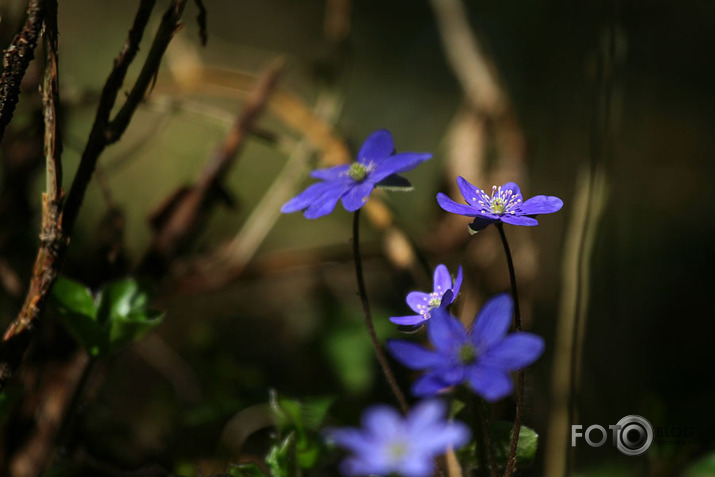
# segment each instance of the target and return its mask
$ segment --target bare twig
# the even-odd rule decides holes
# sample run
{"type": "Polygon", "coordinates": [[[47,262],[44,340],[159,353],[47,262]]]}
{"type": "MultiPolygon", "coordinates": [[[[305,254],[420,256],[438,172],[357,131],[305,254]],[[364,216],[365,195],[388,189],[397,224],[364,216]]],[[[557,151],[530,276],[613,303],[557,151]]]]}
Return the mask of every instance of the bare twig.
{"type": "Polygon", "coordinates": [[[3,70],[0,79],[0,141],[2,140],[5,130],[13,115],[17,103],[19,99],[21,82],[26,70],[34,57],[34,51],[39,39],[45,11],[45,2],[41,0],[30,0],[27,9],[27,19],[23,28],[14,38],[11,44],[5,52],[3,60],[3,70]]]}
{"type": "Polygon", "coordinates": [[[221,191],[221,182],[237,156],[252,126],[265,107],[267,99],[277,83],[282,67],[283,61],[277,61],[268,70],[259,81],[238,118],[226,136],[222,145],[213,154],[196,183],[189,188],[184,188],[174,195],[175,200],[169,201],[167,207],[158,214],[163,217],[155,232],[150,246],[139,268],[141,273],[157,276],[162,276],[170,260],[193,235],[205,220],[207,211],[213,204],[221,191]]]}
{"type": "Polygon", "coordinates": [[[204,47],[207,43],[208,36],[207,29],[207,12],[202,0],[194,0],[195,4],[199,10],[199,14],[197,16],[197,22],[199,26],[201,43],[204,47]]]}
{"type": "MultiPolygon", "coordinates": [[[[56,130],[56,77],[45,83],[45,116],[48,127],[46,134],[47,176],[48,191],[43,197],[43,223],[40,246],[33,270],[30,286],[23,306],[17,317],[6,330],[0,343],[0,391],[21,361],[29,342],[32,330],[43,310],[45,301],[55,280],[85,193],[100,155],[107,145],[117,141],[126,128],[132,115],[142,100],[159,67],[162,56],[174,34],[180,26],[179,21],[187,0],[174,0],[164,15],[141,72],[126,101],[114,119],[110,121],[110,115],[130,63],[134,58],[156,0],[142,0],[125,45],[117,59],[102,92],[96,117],[71,188],[63,208],[61,202],[59,154],[62,150],[57,145],[56,130]]],[[[56,52],[56,24],[52,24],[56,16],[56,2],[53,0],[54,10],[45,26],[49,39],[49,56],[47,72],[52,75],[57,73],[56,52]]]]}

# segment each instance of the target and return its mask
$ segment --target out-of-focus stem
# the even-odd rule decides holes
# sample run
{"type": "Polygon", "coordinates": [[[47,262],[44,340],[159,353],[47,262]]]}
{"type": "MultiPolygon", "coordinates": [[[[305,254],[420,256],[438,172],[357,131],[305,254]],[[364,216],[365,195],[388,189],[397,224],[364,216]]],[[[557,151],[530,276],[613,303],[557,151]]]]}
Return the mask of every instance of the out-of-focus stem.
{"type": "Polygon", "coordinates": [[[375,352],[383,372],[402,410],[405,414],[409,411],[409,407],[404,395],[398,385],[377,337],[373,323],[363,275],[359,241],[359,227],[360,209],[354,212],[353,223],[353,251],[357,284],[359,294],[363,308],[365,323],[375,352]]]}

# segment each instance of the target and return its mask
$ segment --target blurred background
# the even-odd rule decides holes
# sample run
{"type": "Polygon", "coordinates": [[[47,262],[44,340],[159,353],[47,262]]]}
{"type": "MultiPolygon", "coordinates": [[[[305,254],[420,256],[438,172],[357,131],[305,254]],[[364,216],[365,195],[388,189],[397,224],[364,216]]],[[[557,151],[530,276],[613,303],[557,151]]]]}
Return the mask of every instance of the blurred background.
{"type": "MultiPolygon", "coordinates": [[[[399,151],[431,151],[435,157],[407,175],[416,189],[409,193],[375,193],[363,216],[362,241],[367,286],[380,339],[401,335],[386,318],[411,313],[403,298],[410,290],[429,290],[431,269],[440,263],[465,269],[465,285],[453,311],[467,324],[487,297],[510,288],[506,265],[495,228],[470,237],[465,217],[449,216],[435,204],[437,191],[458,199],[455,180],[459,174],[483,189],[515,179],[526,197],[541,194],[561,196],[566,206],[533,229],[508,227],[527,327],[546,338],[546,353],[527,373],[526,423],[541,436],[536,459],[521,475],[715,475],[715,469],[693,471],[715,449],[713,279],[713,153],[715,7],[709,2],[609,2],[405,0],[215,0],[207,3],[208,43],[201,47],[194,3],[188,2],[182,29],[171,42],[154,87],[119,143],[106,150],[80,213],[62,273],[96,291],[109,280],[130,276],[149,277],[155,291],[152,307],[167,311],[163,324],[140,341],[97,363],[90,375],[70,447],[95,473],[136,469],[152,463],[177,475],[222,473],[230,463],[263,456],[270,427],[265,408],[270,390],[297,399],[331,395],[330,424],[357,425],[361,411],[371,403],[392,401],[364,329],[351,256],[351,216],[341,208],[317,221],[279,213],[280,206],[310,183],[309,170],[349,161],[374,129],[389,128],[399,151]],[[212,200],[181,244],[154,262],[167,208],[209,173],[211,161],[255,99],[264,105],[243,128],[242,148],[211,185],[212,200]],[[656,442],[645,455],[628,458],[610,446],[569,448],[568,415],[581,424],[611,425],[630,413],[644,416],[656,427],[693,429],[692,436],[677,445],[656,442]]],[[[0,321],[4,326],[14,318],[24,297],[37,244],[43,190],[40,67],[35,61],[24,79],[23,94],[0,151],[0,321]]],[[[59,5],[60,57],[65,183],[69,187],[94,116],[98,97],[139,3],[76,0],[59,5]]],[[[37,459],[32,446],[43,439],[39,405],[75,386],[87,359],[49,311],[38,330],[26,360],[0,406],[3,429],[0,475],[20,475],[17,459],[37,459]]],[[[5,48],[23,22],[25,2],[0,0],[0,38],[5,48]]],[[[158,3],[127,84],[137,75],[165,2],[158,3]]],[[[495,406],[495,414],[509,420],[514,406],[509,398],[495,406]]],[[[404,389],[414,376],[396,365],[404,389]]]]}

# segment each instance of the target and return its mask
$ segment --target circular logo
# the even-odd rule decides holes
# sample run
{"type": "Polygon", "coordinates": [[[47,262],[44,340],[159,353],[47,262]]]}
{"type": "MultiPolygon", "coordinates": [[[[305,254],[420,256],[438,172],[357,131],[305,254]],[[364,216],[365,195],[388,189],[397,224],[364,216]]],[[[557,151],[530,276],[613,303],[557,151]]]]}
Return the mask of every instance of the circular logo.
{"type": "Polygon", "coordinates": [[[639,455],[645,452],[651,446],[653,439],[653,429],[649,421],[641,416],[635,415],[624,416],[617,424],[616,439],[616,445],[619,451],[626,455],[633,456],[639,455]]]}

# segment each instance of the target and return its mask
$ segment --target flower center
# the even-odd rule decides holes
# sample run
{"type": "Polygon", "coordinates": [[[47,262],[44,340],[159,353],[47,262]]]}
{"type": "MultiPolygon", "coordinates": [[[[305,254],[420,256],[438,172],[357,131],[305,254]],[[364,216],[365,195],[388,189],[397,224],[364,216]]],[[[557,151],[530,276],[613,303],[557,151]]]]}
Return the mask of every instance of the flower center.
{"type": "Polygon", "coordinates": [[[428,303],[429,309],[439,307],[441,303],[441,297],[431,297],[428,303]]]}
{"type": "Polygon", "coordinates": [[[470,364],[475,362],[477,357],[477,350],[473,345],[469,344],[465,344],[460,347],[458,354],[460,361],[464,364],[470,364]]]}
{"type": "Polygon", "coordinates": [[[398,461],[404,458],[408,451],[407,447],[404,442],[393,442],[389,447],[388,451],[390,458],[393,462],[398,461]]]}
{"type": "Polygon", "coordinates": [[[370,167],[363,164],[359,162],[354,162],[350,167],[347,173],[351,178],[357,182],[363,181],[370,171],[370,167]]]}
{"type": "Polygon", "coordinates": [[[482,206],[482,211],[500,215],[510,214],[514,216],[522,201],[520,194],[516,194],[511,189],[507,190],[503,190],[501,186],[497,187],[496,185],[492,187],[491,197],[483,191],[477,188],[476,192],[479,200],[478,204],[482,206]]]}

